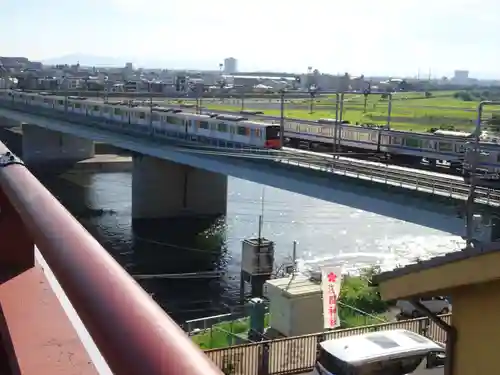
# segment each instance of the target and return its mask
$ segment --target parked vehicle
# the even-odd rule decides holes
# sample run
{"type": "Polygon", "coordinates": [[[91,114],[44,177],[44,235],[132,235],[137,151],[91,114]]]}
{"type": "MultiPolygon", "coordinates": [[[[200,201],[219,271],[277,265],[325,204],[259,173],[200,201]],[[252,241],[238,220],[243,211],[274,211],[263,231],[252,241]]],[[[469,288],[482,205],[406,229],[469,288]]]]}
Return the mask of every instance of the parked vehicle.
{"type": "MultiPolygon", "coordinates": [[[[442,297],[437,297],[423,298],[419,301],[434,314],[446,314],[451,312],[452,306],[448,299],[446,297],[442,297]]],[[[414,318],[422,316],[422,315],[409,301],[403,300],[399,300],[396,305],[400,309],[403,316],[413,317],[414,318]]]]}
{"type": "Polygon", "coordinates": [[[407,330],[388,330],[324,341],[319,344],[318,356],[314,368],[314,375],[405,375],[414,373],[426,358],[436,353],[444,353],[445,349],[440,345],[425,337],[407,330]]]}

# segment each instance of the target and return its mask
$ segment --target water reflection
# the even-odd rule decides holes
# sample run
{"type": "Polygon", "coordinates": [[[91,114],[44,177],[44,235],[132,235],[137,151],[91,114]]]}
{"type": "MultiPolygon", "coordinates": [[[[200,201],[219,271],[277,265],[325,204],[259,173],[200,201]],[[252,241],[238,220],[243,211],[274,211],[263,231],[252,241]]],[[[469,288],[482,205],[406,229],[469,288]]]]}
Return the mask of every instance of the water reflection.
{"type": "MultiPolygon", "coordinates": [[[[154,279],[139,281],[167,311],[180,320],[218,313],[223,306],[233,304],[238,300],[239,278],[242,240],[258,233],[258,215],[264,214],[263,235],[276,242],[276,263],[281,264],[291,253],[293,240],[299,241],[298,254],[302,261],[337,259],[351,269],[374,264],[389,267],[405,263],[419,257],[456,250],[460,247],[460,239],[448,233],[459,233],[464,222],[456,218],[411,208],[415,215],[422,215],[430,223],[437,223],[447,231],[437,230],[343,205],[325,202],[240,180],[230,179],[227,216],[223,218],[191,220],[152,220],[132,228],[131,211],[131,175],[126,173],[106,174],[67,174],[59,178],[43,176],[43,182],[117,260],[133,275],[206,271],[223,271],[225,276],[211,280],[188,280],[154,279]],[[266,198],[262,207],[262,195],[266,198]]],[[[398,203],[384,209],[393,211],[410,209],[398,203]]],[[[367,204],[382,204],[380,200],[363,197],[367,204]]]]}

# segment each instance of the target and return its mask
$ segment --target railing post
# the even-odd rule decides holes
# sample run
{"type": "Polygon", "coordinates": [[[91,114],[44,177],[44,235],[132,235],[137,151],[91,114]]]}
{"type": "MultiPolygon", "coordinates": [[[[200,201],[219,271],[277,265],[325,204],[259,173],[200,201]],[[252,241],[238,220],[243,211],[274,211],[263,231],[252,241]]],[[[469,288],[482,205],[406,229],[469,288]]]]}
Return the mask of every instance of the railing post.
{"type": "Polygon", "coordinates": [[[261,344],[261,349],[259,352],[259,364],[258,375],[268,375],[269,373],[269,342],[266,341],[261,344]]]}
{"type": "Polygon", "coordinates": [[[13,270],[14,273],[18,274],[34,266],[34,242],[31,236],[27,230],[19,215],[12,205],[0,186],[0,270],[13,270]]]}

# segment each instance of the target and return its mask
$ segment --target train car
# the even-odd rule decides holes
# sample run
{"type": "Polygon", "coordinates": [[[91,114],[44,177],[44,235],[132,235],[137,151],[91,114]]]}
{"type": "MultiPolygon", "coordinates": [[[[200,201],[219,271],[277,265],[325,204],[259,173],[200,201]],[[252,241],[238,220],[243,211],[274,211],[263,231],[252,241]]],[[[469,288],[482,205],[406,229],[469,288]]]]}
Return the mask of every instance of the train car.
{"type": "Polygon", "coordinates": [[[286,140],[293,147],[297,147],[304,145],[309,148],[326,147],[330,147],[335,143],[339,144],[345,151],[366,152],[380,151],[379,145],[380,137],[380,129],[375,127],[363,126],[355,126],[344,123],[335,125],[335,120],[326,119],[322,119],[315,122],[311,121],[297,122],[286,122],[284,127],[286,140]]]}
{"type": "MultiPolygon", "coordinates": [[[[61,97],[16,91],[4,91],[1,96],[15,104],[42,108],[105,120],[125,125],[136,126],[139,132],[151,132],[156,135],[167,137],[181,137],[208,143],[219,142],[234,147],[280,148],[280,127],[276,118],[270,123],[250,121],[242,116],[198,115],[168,108],[156,107],[152,109],[146,106],[130,106],[119,104],[104,103],[79,97],[61,97]]],[[[434,133],[417,133],[389,130],[383,128],[366,126],[354,126],[346,123],[338,124],[335,119],[321,119],[317,121],[286,120],[284,136],[292,146],[298,146],[299,141],[313,148],[318,145],[332,146],[338,136],[337,142],[344,150],[360,152],[381,152],[396,158],[419,161],[423,158],[434,160],[445,160],[456,165],[460,164],[464,157],[466,145],[470,138],[470,133],[439,130],[434,133]]],[[[498,152],[496,146],[489,146],[488,158],[483,157],[483,167],[498,172],[498,152]]]]}
{"type": "Polygon", "coordinates": [[[387,130],[383,130],[381,136],[381,150],[393,156],[408,160],[413,159],[419,160],[423,158],[435,160],[442,160],[450,162],[458,162],[462,160],[465,149],[466,140],[462,137],[444,136],[439,136],[432,133],[418,133],[399,131],[387,130]]]}
{"type": "Polygon", "coordinates": [[[239,147],[281,149],[280,134],[280,125],[262,123],[264,122],[248,121],[245,117],[219,115],[214,117],[206,115],[194,115],[197,117],[191,117],[191,125],[188,129],[191,139],[204,143],[214,143],[211,141],[216,140],[218,144],[229,148],[239,147]]]}

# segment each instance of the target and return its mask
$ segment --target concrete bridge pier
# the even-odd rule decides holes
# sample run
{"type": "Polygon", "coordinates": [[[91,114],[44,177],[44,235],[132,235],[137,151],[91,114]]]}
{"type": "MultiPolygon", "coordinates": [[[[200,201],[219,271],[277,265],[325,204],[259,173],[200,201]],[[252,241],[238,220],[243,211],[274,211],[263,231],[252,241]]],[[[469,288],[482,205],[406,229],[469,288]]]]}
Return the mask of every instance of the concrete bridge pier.
{"type": "Polygon", "coordinates": [[[132,218],[135,222],[140,219],[166,219],[184,216],[201,217],[218,216],[226,213],[227,201],[227,176],[156,158],[139,154],[133,156],[132,201],[132,218]]]}
{"type": "Polygon", "coordinates": [[[22,124],[22,158],[28,167],[33,168],[51,169],[74,164],[79,161],[94,157],[94,141],[85,139],[36,126],[28,124],[22,124]]]}

